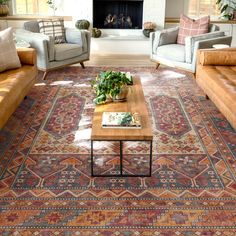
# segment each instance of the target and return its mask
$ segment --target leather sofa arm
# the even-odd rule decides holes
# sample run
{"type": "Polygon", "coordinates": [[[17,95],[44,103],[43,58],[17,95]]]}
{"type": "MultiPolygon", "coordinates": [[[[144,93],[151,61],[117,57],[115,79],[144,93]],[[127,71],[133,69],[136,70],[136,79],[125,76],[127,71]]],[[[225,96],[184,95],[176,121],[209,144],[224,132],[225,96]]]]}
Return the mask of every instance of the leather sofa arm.
{"type": "Polygon", "coordinates": [[[203,66],[209,65],[222,66],[236,66],[236,48],[227,48],[225,49],[203,49],[199,50],[198,55],[198,63],[202,65],[203,66]]]}
{"type": "Polygon", "coordinates": [[[17,51],[19,58],[21,62],[21,64],[34,65],[36,65],[36,50],[32,48],[18,48],[17,51]]]}

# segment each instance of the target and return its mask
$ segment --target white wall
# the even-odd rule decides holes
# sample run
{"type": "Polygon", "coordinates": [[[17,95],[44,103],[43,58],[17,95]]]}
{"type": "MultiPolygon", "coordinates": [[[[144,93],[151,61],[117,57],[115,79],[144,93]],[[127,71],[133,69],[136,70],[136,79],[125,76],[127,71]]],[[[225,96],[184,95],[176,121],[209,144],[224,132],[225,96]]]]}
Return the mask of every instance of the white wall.
{"type": "Polygon", "coordinates": [[[185,10],[184,10],[186,6],[185,0],[166,0],[166,7],[165,16],[168,18],[178,18],[182,12],[183,14],[185,10]]]}

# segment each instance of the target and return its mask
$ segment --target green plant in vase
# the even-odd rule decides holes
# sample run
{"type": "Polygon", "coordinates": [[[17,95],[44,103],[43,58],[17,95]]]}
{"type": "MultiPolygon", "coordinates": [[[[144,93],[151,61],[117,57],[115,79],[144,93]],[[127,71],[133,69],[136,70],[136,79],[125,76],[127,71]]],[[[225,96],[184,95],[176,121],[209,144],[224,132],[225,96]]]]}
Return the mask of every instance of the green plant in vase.
{"type": "Polygon", "coordinates": [[[47,0],[46,2],[52,10],[53,11],[53,15],[55,16],[57,8],[55,1],[56,0],[47,0]]]}
{"type": "Polygon", "coordinates": [[[125,99],[128,92],[127,84],[128,85],[132,84],[132,76],[128,73],[112,71],[104,71],[106,72],[102,72],[98,75],[97,75],[96,79],[92,81],[92,87],[94,90],[96,94],[94,101],[95,104],[101,104],[106,102],[110,99],[113,99],[113,101],[117,101],[116,100],[120,101],[125,99]]]}

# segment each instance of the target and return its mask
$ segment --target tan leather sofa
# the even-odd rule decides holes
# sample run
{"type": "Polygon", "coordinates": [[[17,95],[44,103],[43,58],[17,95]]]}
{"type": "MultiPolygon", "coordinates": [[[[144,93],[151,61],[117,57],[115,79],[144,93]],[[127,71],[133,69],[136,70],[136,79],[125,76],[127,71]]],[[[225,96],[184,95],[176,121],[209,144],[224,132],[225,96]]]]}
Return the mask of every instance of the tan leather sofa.
{"type": "Polygon", "coordinates": [[[235,130],[236,128],[236,48],[227,48],[225,49],[203,49],[198,51],[198,58],[196,76],[196,80],[198,84],[204,91],[207,96],[214,102],[217,107],[230,123],[235,130]]]}
{"type": "Polygon", "coordinates": [[[35,49],[29,48],[16,49],[22,65],[21,68],[8,70],[0,73],[0,129],[3,127],[9,118],[16,109],[27,94],[30,89],[34,84],[37,76],[36,57],[36,53],[35,49]]]}

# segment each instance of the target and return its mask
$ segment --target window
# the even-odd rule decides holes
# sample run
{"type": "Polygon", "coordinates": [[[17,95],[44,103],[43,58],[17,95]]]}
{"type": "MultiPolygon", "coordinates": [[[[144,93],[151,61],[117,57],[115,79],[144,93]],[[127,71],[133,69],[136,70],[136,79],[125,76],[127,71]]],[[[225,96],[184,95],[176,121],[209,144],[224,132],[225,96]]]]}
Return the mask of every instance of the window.
{"type": "Polygon", "coordinates": [[[46,0],[45,1],[39,0],[14,0],[14,14],[18,15],[31,14],[37,15],[38,14],[48,14],[49,10],[49,7],[47,3],[46,4],[46,0]]]}
{"type": "Polygon", "coordinates": [[[219,16],[219,12],[218,8],[216,4],[216,0],[189,0],[184,2],[186,2],[186,7],[185,7],[187,14],[187,15],[192,16],[197,16],[197,17],[205,15],[215,16],[219,16]]]}

